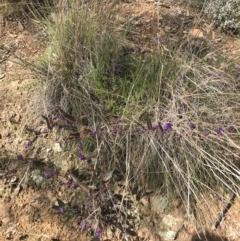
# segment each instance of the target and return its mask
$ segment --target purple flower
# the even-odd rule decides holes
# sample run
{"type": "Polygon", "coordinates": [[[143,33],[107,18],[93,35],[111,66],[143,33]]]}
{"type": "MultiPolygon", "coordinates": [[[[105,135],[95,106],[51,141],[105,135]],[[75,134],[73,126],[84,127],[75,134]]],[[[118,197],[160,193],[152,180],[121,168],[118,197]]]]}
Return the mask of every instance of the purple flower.
{"type": "Polygon", "coordinates": [[[48,131],[45,127],[42,132],[43,133],[48,133],[48,131]]]}
{"type": "Polygon", "coordinates": [[[21,161],[25,160],[24,159],[22,155],[20,153],[18,156],[17,154],[17,159],[21,161]]]}
{"type": "Polygon", "coordinates": [[[204,134],[205,137],[209,136],[210,132],[209,131],[205,131],[204,134]]]}
{"type": "Polygon", "coordinates": [[[54,170],[49,173],[45,173],[44,176],[46,179],[50,178],[58,174],[59,173],[58,170],[54,170]]]}
{"type": "Polygon", "coordinates": [[[209,75],[211,76],[220,77],[221,75],[221,73],[219,72],[210,72],[209,75]]]}
{"type": "Polygon", "coordinates": [[[82,142],[79,140],[77,145],[82,151],[83,147],[82,142]]]}
{"type": "Polygon", "coordinates": [[[71,179],[69,180],[65,183],[69,188],[73,183],[73,180],[71,179]]]}
{"type": "Polygon", "coordinates": [[[26,141],[24,145],[25,149],[26,148],[30,147],[31,143],[30,141],[26,141]]]}
{"type": "Polygon", "coordinates": [[[91,230],[91,226],[88,224],[86,224],[85,227],[89,232],[91,230]]]}
{"type": "Polygon", "coordinates": [[[118,124],[122,122],[123,120],[120,118],[119,117],[116,121],[116,124],[118,124]]]}
{"type": "Polygon", "coordinates": [[[50,173],[45,173],[44,175],[44,179],[45,178],[47,179],[51,177],[50,173]]]}
{"type": "Polygon", "coordinates": [[[121,68],[120,64],[115,64],[114,67],[114,71],[115,73],[119,73],[120,71],[120,66],[121,68]]]}
{"type": "Polygon", "coordinates": [[[196,125],[193,123],[189,123],[190,130],[191,128],[192,130],[196,128],[196,125]]]}
{"type": "Polygon", "coordinates": [[[236,132],[236,128],[232,125],[228,127],[228,131],[231,132],[236,132]]]}
{"type": "Polygon", "coordinates": [[[172,129],[172,123],[168,122],[164,124],[163,129],[164,131],[168,131],[172,129]]]}
{"type": "Polygon", "coordinates": [[[81,160],[86,160],[86,158],[83,154],[79,153],[78,156],[80,159],[81,160]]]}
{"type": "Polygon", "coordinates": [[[96,228],[95,233],[95,234],[97,237],[101,236],[102,231],[101,228],[96,228]]]}
{"type": "Polygon", "coordinates": [[[64,213],[65,211],[64,207],[59,207],[59,209],[58,209],[60,213],[64,213]]]}
{"type": "Polygon", "coordinates": [[[126,48],[125,46],[124,52],[124,56],[125,56],[134,52],[134,48],[127,46],[126,48]]]}
{"type": "Polygon", "coordinates": [[[182,76],[182,79],[186,79],[186,74],[182,74],[181,78],[182,76]]]}
{"type": "Polygon", "coordinates": [[[219,126],[216,130],[216,133],[219,135],[221,135],[223,131],[224,130],[220,127],[219,126]]]}
{"type": "Polygon", "coordinates": [[[91,133],[96,137],[98,134],[97,130],[95,130],[91,133]]]}
{"type": "Polygon", "coordinates": [[[60,172],[57,170],[53,170],[51,173],[52,176],[54,176],[58,174],[60,172]]]}
{"type": "Polygon", "coordinates": [[[84,228],[86,227],[86,223],[85,222],[81,222],[80,225],[83,229],[84,228]]]}
{"type": "Polygon", "coordinates": [[[34,128],[28,128],[29,132],[31,132],[31,133],[35,132],[34,128]]]}
{"type": "Polygon", "coordinates": [[[154,125],[152,129],[152,130],[156,130],[160,127],[158,125],[154,125]]]}
{"type": "Polygon", "coordinates": [[[91,209],[92,208],[92,204],[90,202],[87,206],[88,209],[91,209]]]}
{"type": "Polygon", "coordinates": [[[141,128],[142,132],[146,132],[147,131],[147,127],[144,126],[141,128]]]}
{"type": "Polygon", "coordinates": [[[64,120],[64,118],[63,114],[59,114],[58,118],[61,120],[64,120]]]}
{"type": "Polygon", "coordinates": [[[44,123],[44,121],[42,119],[40,122],[40,125],[43,125],[44,123]]]}

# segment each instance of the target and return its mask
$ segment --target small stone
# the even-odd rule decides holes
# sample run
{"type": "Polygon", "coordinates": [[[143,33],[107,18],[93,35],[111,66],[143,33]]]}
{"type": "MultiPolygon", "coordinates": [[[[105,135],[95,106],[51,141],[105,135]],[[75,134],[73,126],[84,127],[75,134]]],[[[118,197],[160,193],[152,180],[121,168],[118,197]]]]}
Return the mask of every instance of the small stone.
{"type": "Polygon", "coordinates": [[[0,81],[2,81],[5,77],[7,75],[3,74],[0,74],[0,81]]]}
{"type": "Polygon", "coordinates": [[[18,29],[19,31],[23,31],[24,29],[23,25],[19,22],[18,23],[18,29]]]}
{"type": "Polygon", "coordinates": [[[5,224],[9,222],[10,220],[10,219],[6,206],[2,205],[0,205],[0,220],[5,224]]]}
{"type": "Polygon", "coordinates": [[[6,130],[3,130],[1,134],[2,138],[7,137],[11,136],[10,135],[10,133],[8,129],[4,129],[6,130]]]}
{"type": "Polygon", "coordinates": [[[203,38],[204,37],[203,32],[199,29],[193,29],[189,31],[189,33],[190,37],[197,38],[203,38]]]}
{"type": "Polygon", "coordinates": [[[55,143],[54,146],[54,148],[53,148],[55,152],[61,152],[62,150],[61,145],[60,147],[60,143],[55,143]]]}
{"type": "Polygon", "coordinates": [[[153,197],[151,201],[152,205],[153,212],[154,211],[159,212],[163,212],[167,207],[169,203],[168,200],[168,198],[166,197],[154,196],[156,197],[153,197]]]}
{"type": "Polygon", "coordinates": [[[159,31],[159,36],[162,37],[166,35],[166,32],[161,28],[159,31]]]}
{"type": "Polygon", "coordinates": [[[5,225],[9,223],[11,219],[9,218],[11,217],[7,216],[5,217],[1,220],[4,225],[5,223],[5,225]]]}
{"type": "Polygon", "coordinates": [[[162,223],[167,226],[171,228],[172,230],[179,231],[183,226],[183,220],[179,218],[173,216],[169,214],[169,215],[164,216],[162,220],[162,223]]]}
{"type": "Polygon", "coordinates": [[[165,235],[166,238],[171,240],[175,240],[177,235],[177,232],[170,230],[166,232],[165,235]]]}
{"type": "Polygon", "coordinates": [[[149,203],[147,197],[142,197],[140,200],[140,202],[144,207],[148,207],[149,205],[149,203]]]}
{"type": "Polygon", "coordinates": [[[167,33],[168,32],[171,30],[171,27],[169,26],[165,26],[164,29],[167,33]]]}

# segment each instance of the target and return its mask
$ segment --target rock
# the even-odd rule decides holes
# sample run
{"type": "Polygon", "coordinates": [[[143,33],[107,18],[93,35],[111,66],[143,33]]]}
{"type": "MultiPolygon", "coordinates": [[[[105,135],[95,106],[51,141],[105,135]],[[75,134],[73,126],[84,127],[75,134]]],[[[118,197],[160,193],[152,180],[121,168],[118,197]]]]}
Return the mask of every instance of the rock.
{"type": "Polygon", "coordinates": [[[143,226],[138,230],[137,234],[138,236],[138,237],[143,239],[146,240],[155,240],[153,236],[153,234],[151,230],[152,229],[147,228],[149,227],[143,226]]]}
{"type": "Polygon", "coordinates": [[[5,205],[1,205],[0,203],[0,220],[1,220],[3,224],[7,224],[10,220],[10,217],[8,213],[7,208],[5,205]]]}
{"type": "Polygon", "coordinates": [[[144,196],[144,198],[143,196],[140,200],[140,202],[146,209],[149,205],[148,198],[144,196]]]}
{"type": "Polygon", "coordinates": [[[162,212],[167,208],[168,204],[168,198],[166,197],[154,196],[156,197],[153,197],[151,201],[152,207],[152,211],[161,212],[162,212]]]}
{"type": "Polygon", "coordinates": [[[170,26],[165,26],[164,29],[165,32],[170,32],[171,28],[170,26]]]}
{"type": "Polygon", "coordinates": [[[159,31],[159,36],[161,37],[166,36],[166,32],[161,28],[159,31]]]}
{"type": "Polygon", "coordinates": [[[32,170],[31,176],[32,180],[36,183],[37,186],[40,186],[44,181],[44,179],[41,175],[40,171],[38,170],[34,170],[33,172],[32,170]]]}
{"type": "Polygon", "coordinates": [[[8,128],[6,129],[4,129],[1,133],[2,138],[7,137],[11,136],[10,135],[10,132],[8,128]]]}
{"type": "Polygon", "coordinates": [[[169,240],[175,240],[177,237],[178,232],[182,229],[184,221],[180,218],[175,217],[169,214],[163,217],[162,222],[160,222],[159,227],[160,231],[157,233],[163,238],[169,240]]]}
{"type": "Polygon", "coordinates": [[[62,147],[61,149],[60,143],[55,143],[53,148],[54,152],[62,152],[62,147]]]}
{"type": "Polygon", "coordinates": [[[177,230],[177,231],[181,229],[183,227],[183,223],[184,221],[180,218],[175,217],[169,214],[165,216],[164,216],[162,220],[162,221],[165,225],[169,227],[173,230],[177,230]]]}
{"type": "Polygon", "coordinates": [[[189,32],[189,36],[193,38],[203,38],[204,37],[203,32],[199,29],[191,29],[189,32]]]}
{"type": "Polygon", "coordinates": [[[2,81],[4,79],[6,75],[5,74],[1,74],[0,72],[0,81],[2,81]]]}
{"type": "Polygon", "coordinates": [[[170,231],[165,232],[164,236],[166,237],[164,238],[171,240],[175,240],[177,236],[177,232],[175,231],[170,230],[170,231]]]}

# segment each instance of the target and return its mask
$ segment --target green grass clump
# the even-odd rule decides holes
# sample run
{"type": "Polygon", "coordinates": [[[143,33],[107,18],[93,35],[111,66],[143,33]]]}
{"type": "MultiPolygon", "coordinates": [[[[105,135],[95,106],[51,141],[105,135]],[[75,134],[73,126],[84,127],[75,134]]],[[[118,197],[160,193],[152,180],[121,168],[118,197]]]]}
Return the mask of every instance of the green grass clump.
{"type": "Polygon", "coordinates": [[[0,14],[2,14],[6,17],[12,15],[17,15],[26,16],[29,18],[34,18],[34,19],[39,21],[41,19],[46,17],[52,10],[54,6],[54,0],[4,0],[0,5],[0,14]]]}
{"type": "MultiPolygon", "coordinates": [[[[169,196],[180,197],[190,205],[191,200],[198,200],[199,195],[206,191],[217,192],[218,185],[223,185],[232,192],[236,192],[239,179],[239,136],[238,117],[239,109],[238,92],[239,86],[237,80],[232,77],[231,73],[210,66],[203,60],[194,55],[190,58],[175,52],[160,50],[149,51],[144,54],[137,47],[126,42],[125,37],[129,29],[124,29],[117,25],[114,17],[117,7],[113,1],[105,5],[97,1],[90,1],[86,3],[75,1],[61,1],[54,22],[49,22],[49,46],[39,68],[41,88],[33,103],[36,113],[44,113],[55,116],[59,114],[59,107],[75,119],[84,115],[88,121],[86,125],[92,132],[97,131],[96,137],[85,140],[92,149],[97,149],[98,162],[95,167],[102,164],[103,158],[108,160],[106,169],[116,169],[124,175],[130,186],[134,182],[145,188],[157,189],[162,188],[169,196]],[[89,140],[96,143],[91,145],[89,140]]],[[[74,123],[78,128],[83,125],[74,123]]]]}

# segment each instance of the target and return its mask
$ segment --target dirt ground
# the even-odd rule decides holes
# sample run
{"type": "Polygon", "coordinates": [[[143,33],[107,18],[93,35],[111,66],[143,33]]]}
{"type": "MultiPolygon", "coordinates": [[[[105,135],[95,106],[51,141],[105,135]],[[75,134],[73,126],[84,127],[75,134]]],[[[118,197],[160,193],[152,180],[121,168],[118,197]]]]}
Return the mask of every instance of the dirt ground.
{"type": "MultiPolygon", "coordinates": [[[[25,120],[24,116],[28,108],[28,104],[38,83],[31,71],[22,64],[20,58],[30,62],[36,60],[44,51],[46,44],[44,29],[35,26],[24,18],[12,16],[0,21],[0,134],[0,240],[72,240],[94,240],[89,233],[83,233],[77,219],[68,219],[52,208],[56,201],[56,197],[63,199],[68,199],[72,192],[67,186],[59,185],[59,179],[65,179],[59,175],[53,182],[44,189],[40,189],[26,185],[25,180],[34,167],[35,163],[29,164],[31,157],[31,153],[37,153],[33,144],[28,150],[24,147],[28,138],[23,129],[25,120]],[[19,154],[28,155],[29,160],[19,165],[20,158],[19,154]]],[[[147,50],[160,47],[167,50],[177,46],[176,51],[183,49],[196,51],[211,62],[216,64],[221,68],[226,68],[231,60],[240,67],[240,40],[230,34],[224,33],[214,28],[212,23],[207,19],[203,18],[197,6],[187,6],[181,1],[169,1],[138,0],[134,1],[124,1],[119,5],[120,9],[116,17],[120,24],[132,23],[132,32],[128,37],[129,42],[140,45],[147,50]],[[219,61],[218,54],[226,56],[219,61]],[[215,51],[204,52],[207,48],[215,51]],[[181,38],[181,45],[176,44],[181,38]]],[[[203,214],[199,216],[201,225],[197,224],[194,220],[190,221],[186,219],[184,209],[178,205],[166,210],[164,214],[158,213],[151,210],[147,214],[137,231],[137,235],[133,240],[160,240],[151,234],[158,231],[163,215],[170,214],[185,221],[179,232],[176,240],[187,241],[209,240],[213,241],[228,240],[235,241],[240,240],[240,201],[237,197],[219,226],[215,231],[212,227],[217,218],[218,213],[221,212],[228,199],[220,198],[216,196],[209,196],[209,200],[198,204],[203,214]],[[205,236],[200,232],[205,230],[205,236]],[[150,225],[154,219],[154,225],[150,225]]],[[[120,240],[121,234],[116,232],[110,239],[107,230],[103,235],[104,240],[120,240]]],[[[240,78],[240,73],[236,73],[236,78],[240,78]]]]}

